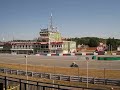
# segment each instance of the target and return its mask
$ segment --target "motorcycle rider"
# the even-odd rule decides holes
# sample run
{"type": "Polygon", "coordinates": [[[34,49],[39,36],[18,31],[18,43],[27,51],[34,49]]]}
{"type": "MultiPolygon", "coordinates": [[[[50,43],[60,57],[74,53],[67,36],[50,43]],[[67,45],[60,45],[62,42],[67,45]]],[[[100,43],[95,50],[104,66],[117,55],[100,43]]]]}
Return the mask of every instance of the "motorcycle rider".
{"type": "Polygon", "coordinates": [[[78,67],[78,65],[74,62],[73,62],[70,67],[78,67]]]}

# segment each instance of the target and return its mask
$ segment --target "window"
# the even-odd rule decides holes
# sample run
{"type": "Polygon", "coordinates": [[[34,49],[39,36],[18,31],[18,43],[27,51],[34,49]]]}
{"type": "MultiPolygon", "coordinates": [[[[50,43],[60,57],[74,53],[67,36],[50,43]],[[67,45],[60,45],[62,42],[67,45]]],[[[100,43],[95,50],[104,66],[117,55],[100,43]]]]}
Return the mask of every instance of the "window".
{"type": "Polygon", "coordinates": [[[44,51],[44,53],[48,53],[48,51],[44,51]]]}
{"type": "Polygon", "coordinates": [[[48,45],[45,47],[48,48],[48,45]]]}

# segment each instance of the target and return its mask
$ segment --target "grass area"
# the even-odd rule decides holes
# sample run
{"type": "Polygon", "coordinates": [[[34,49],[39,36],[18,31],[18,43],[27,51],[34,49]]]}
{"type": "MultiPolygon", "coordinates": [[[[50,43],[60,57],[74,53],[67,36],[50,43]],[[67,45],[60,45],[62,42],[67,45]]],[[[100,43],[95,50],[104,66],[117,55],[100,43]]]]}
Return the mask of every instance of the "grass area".
{"type": "MultiPolygon", "coordinates": [[[[28,66],[28,71],[41,72],[51,73],[58,74],[72,75],[81,76],[86,76],[86,69],[74,68],[69,68],[57,67],[53,66],[55,67],[40,66],[36,66],[28,65],[27,68],[28,66]]],[[[120,70],[105,70],[105,77],[107,78],[116,79],[120,79],[120,70]]],[[[0,63],[0,67],[4,68],[8,68],[21,70],[25,70],[26,65],[25,67],[25,65],[17,64],[10,64],[0,63]]],[[[89,70],[89,77],[93,77],[104,78],[104,70],[90,69],[89,70]]],[[[57,84],[72,85],[86,87],[86,83],[74,82],[61,81],[55,80],[56,85],[57,84]]],[[[102,88],[106,90],[110,90],[111,86],[108,85],[103,85],[89,84],[89,87],[100,88],[102,88]]],[[[39,78],[39,79],[37,78],[29,77],[29,80],[32,80],[44,82],[51,82],[52,84],[52,80],[45,79],[39,78]]],[[[26,77],[24,76],[13,75],[9,75],[10,77],[14,77],[18,78],[18,77],[22,79],[26,79],[26,77]]],[[[118,86],[112,86],[112,87],[116,88],[113,90],[120,90],[120,87],[118,86]]],[[[0,73],[0,75],[4,75],[6,74],[0,73]]]]}
{"type": "MultiPolygon", "coordinates": [[[[61,67],[57,67],[53,66],[55,67],[40,66],[35,66],[29,65],[27,66],[28,70],[29,71],[40,72],[51,73],[58,74],[71,75],[82,76],[86,76],[86,71],[88,70],[84,69],[76,68],[67,67],[69,68],[61,67]]],[[[106,71],[102,70],[94,69],[89,69],[89,73],[88,71],[89,75],[89,77],[100,78],[104,78],[104,74],[105,74],[105,78],[114,79],[120,79],[120,70],[104,70],[106,71]]],[[[21,70],[25,70],[26,65],[25,67],[25,65],[17,64],[8,64],[0,63],[0,67],[8,68],[21,70]]]]}

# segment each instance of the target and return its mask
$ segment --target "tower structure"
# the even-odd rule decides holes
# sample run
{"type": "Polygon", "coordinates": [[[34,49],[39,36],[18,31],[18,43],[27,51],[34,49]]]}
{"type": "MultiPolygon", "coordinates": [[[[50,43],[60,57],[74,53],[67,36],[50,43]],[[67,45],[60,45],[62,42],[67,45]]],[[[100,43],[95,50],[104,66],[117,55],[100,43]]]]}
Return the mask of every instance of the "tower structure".
{"type": "MultiPolygon", "coordinates": [[[[47,51],[45,52],[50,53],[61,53],[62,51],[62,39],[61,34],[56,30],[57,29],[53,27],[53,22],[52,17],[53,19],[52,14],[51,12],[50,21],[48,28],[42,29],[41,30],[39,34],[40,34],[40,41],[49,43],[47,44],[48,50],[46,48],[47,51]]],[[[42,52],[44,52],[45,48],[43,51],[41,49],[41,53],[42,52]]]]}

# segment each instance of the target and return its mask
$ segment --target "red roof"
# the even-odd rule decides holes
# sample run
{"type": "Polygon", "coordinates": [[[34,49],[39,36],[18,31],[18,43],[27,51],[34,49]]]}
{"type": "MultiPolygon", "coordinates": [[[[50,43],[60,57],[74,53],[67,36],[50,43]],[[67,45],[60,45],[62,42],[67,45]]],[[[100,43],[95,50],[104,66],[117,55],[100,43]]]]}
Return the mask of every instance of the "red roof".
{"type": "MultiPolygon", "coordinates": [[[[15,45],[18,44],[16,45],[21,44],[49,44],[49,42],[11,42],[12,45],[15,45]]],[[[50,42],[50,44],[62,44],[64,42],[50,42]]]]}
{"type": "Polygon", "coordinates": [[[85,50],[86,51],[95,51],[97,47],[89,47],[87,48],[77,48],[77,51],[85,50]]]}
{"type": "Polygon", "coordinates": [[[51,42],[51,44],[62,44],[64,42],[51,42]]]}

